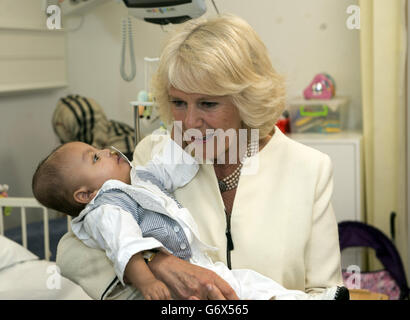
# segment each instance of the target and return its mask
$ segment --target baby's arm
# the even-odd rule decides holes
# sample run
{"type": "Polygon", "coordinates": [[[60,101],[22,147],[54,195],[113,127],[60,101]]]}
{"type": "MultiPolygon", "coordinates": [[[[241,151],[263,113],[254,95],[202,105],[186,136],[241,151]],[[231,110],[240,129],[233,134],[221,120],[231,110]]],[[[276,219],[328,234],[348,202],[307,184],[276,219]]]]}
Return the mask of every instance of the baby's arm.
{"type": "Polygon", "coordinates": [[[122,284],[124,284],[126,278],[139,289],[145,287],[143,279],[146,275],[148,280],[153,278],[152,274],[149,270],[143,258],[139,259],[140,253],[144,251],[163,248],[163,245],[157,240],[151,237],[143,237],[140,227],[130,213],[124,210],[119,207],[107,204],[90,211],[85,217],[81,229],[77,231],[78,227],[73,223],[73,232],[87,245],[105,250],[107,256],[113,263],[115,272],[122,284]],[[124,271],[128,271],[126,275],[124,271]]]}
{"type": "Polygon", "coordinates": [[[180,187],[182,187],[191,181],[194,177],[199,169],[199,165],[195,159],[181,148],[175,141],[168,137],[165,143],[159,152],[153,156],[151,160],[144,166],[134,166],[134,170],[131,171],[131,181],[134,181],[137,171],[148,172],[158,179],[165,189],[171,192],[180,187]]]}
{"type": "Polygon", "coordinates": [[[126,266],[124,274],[124,278],[125,282],[130,282],[133,286],[139,290],[146,300],[168,300],[172,298],[168,289],[164,283],[156,278],[151,271],[147,265],[141,253],[137,253],[131,257],[126,266]]]}

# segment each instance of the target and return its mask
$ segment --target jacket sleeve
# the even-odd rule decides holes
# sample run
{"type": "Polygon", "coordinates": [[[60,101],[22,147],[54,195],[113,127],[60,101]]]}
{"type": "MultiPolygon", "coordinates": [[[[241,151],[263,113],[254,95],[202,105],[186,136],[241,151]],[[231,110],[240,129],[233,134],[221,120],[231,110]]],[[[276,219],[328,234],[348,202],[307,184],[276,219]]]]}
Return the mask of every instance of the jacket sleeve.
{"type": "Polygon", "coordinates": [[[337,222],[331,203],[331,198],[333,190],[333,179],[332,164],[329,157],[326,154],[320,164],[319,171],[319,176],[316,185],[315,195],[310,236],[305,253],[306,271],[306,291],[309,293],[319,292],[324,288],[343,284],[341,272],[341,261],[337,222]]]}
{"type": "Polygon", "coordinates": [[[105,251],[107,256],[114,266],[114,270],[120,282],[124,285],[123,277],[126,265],[132,256],[137,253],[147,250],[163,247],[161,243],[152,237],[143,237],[140,227],[130,213],[117,206],[109,205],[103,205],[91,211],[85,216],[84,223],[84,229],[91,238],[96,242],[98,246],[105,251]]]}
{"type": "Polygon", "coordinates": [[[168,191],[172,192],[176,189],[185,185],[191,181],[197,173],[199,166],[195,159],[187,153],[173,140],[167,135],[162,150],[154,154],[151,160],[145,166],[135,165],[131,174],[132,182],[137,178],[138,172],[142,172],[146,171],[153,175],[168,191]]]}

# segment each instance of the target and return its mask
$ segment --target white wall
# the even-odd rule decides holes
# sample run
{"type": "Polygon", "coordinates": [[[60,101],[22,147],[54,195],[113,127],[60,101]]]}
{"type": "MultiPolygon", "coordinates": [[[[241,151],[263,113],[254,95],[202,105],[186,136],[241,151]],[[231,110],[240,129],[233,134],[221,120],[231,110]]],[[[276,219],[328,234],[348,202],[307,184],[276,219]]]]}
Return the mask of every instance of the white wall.
{"type": "Polygon", "coordinates": [[[48,150],[57,144],[57,140],[53,132],[50,119],[56,102],[61,94],[61,90],[51,91],[46,91],[25,93],[18,96],[14,95],[0,97],[0,107],[1,111],[0,124],[1,129],[0,140],[0,178],[1,184],[7,183],[10,187],[9,195],[18,196],[31,196],[31,178],[37,164],[45,155],[45,150],[48,150]]]}
{"type": "MultiPolygon", "coordinates": [[[[48,151],[58,145],[58,140],[54,134],[51,124],[51,116],[57,101],[59,97],[65,94],[63,90],[45,90],[37,92],[27,92],[17,95],[0,96],[0,184],[8,184],[10,188],[9,195],[23,197],[32,196],[31,185],[32,176],[37,165],[46,155],[48,151]]],[[[10,228],[19,224],[20,218],[18,211],[14,210],[11,216],[5,218],[5,229],[10,228]]],[[[28,209],[28,213],[27,218],[28,222],[41,219],[41,211],[34,209],[28,209]]]]}
{"type": "MultiPolygon", "coordinates": [[[[10,196],[32,196],[31,187],[31,179],[38,162],[45,156],[47,151],[59,143],[53,132],[51,124],[51,116],[57,101],[59,97],[65,94],[65,89],[55,89],[53,90],[43,90],[0,95],[0,184],[8,184],[10,188],[9,192],[10,196]]],[[[42,0],[0,0],[0,26],[32,28],[38,29],[46,28],[46,15],[41,11],[42,5],[42,0]]],[[[12,217],[5,217],[5,229],[19,224],[19,212],[13,211],[12,217]]],[[[41,213],[37,210],[28,210],[28,222],[41,218],[41,213]]],[[[8,43],[0,43],[0,54],[2,49],[8,43]]]]}
{"type": "MultiPolygon", "coordinates": [[[[120,75],[120,63],[122,40],[122,19],[128,15],[125,5],[115,2],[109,2],[86,15],[82,26],[78,31],[68,32],[68,56],[70,92],[92,97],[100,103],[106,112],[109,119],[115,119],[133,125],[132,114],[132,109],[128,102],[136,100],[138,91],[144,88],[144,67],[143,60],[144,56],[155,57],[160,54],[161,39],[165,38],[165,34],[159,26],[132,19],[134,40],[135,55],[137,67],[137,74],[133,82],[125,82],[120,75]]],[[[65,19],[67,29],[75,28],[80,22],[80,17],[65,19]]],[[[128,40],[127,38],[126,65],[126,70],[129,74],[129,62],[128,40]]]]}
{"type": "MultiPolygon", "coordinates": [[[[121,19],[127,16],[127,10],[122,3],[113,1],[102,5],[85,15],[83,24],[78,30],[67,33],[67,50],[69,89],[46,91],[0,96],[0,183],[10,184],[10,196],[31,196],[31,177],[39,161],[58,143],[51,126],[51,116],[58,98],[69,93],[77,93],[94,98],[102,105],[109,119],[121,120],[133,126],[133,114],[128,102],[136,99],[137,92],[144,86],[143,77],[143,56],[158,56],[166,34],[160,26],[133,19],[134,40],[137,66],[137,77],[130,84],[121,79],[119,71],[121,47],[121,19]]],[[[336,82],[338,95],[349,95],[352,101],[350,109],[350,127],[359,129],[361,125],[359,47],[359,31],[346,28],[346,8],[352,4],[357,4],[357,0],[214,0],[220,12],[232,13],[243,17],[255,28],[268,47],[272,60],[278,71],[286,75],[288,83],[288,97],[300,95],[316,73],[326,72],[332,75],[336,82]]],[[[0,0],[0,21],[10,16],[10,12],[22,12],[20,23],[32,23],[38,26],[45,26],[45,16],[36,11],[41,7],[42,0],[0,0]]],[[[63,24],[68,29],[77,27],[81,20],[77,18],[67,19],[63,18],[63,24]]],[[[216,15],[211,1],[207,0],[208,16],[216,15]]]]}
{"type": "Polygon", "coordinates": [[[359,30],[349,30],[346,26],[347,15],[346,10],[349,5],[357,5],[358,0],[269,0],[247,1],[225,0],[216,2],[221,12],[230,12],[239,15],[245,19],[253,26],[267,46],[273,63],[277,70],[286,75],[288,82],[288,97],[301,96],[304,89],[317,73],[325,72],[331,75],[336,81],[336,94],[351,96],[349,128],[361,128],[361,102],[359,30]]]}
{"type": "MultiPolygon", "coordinates": [[[[288,97],[301,96],[303,90],[318,72],[327,72],[336,80],[337,95],[348,95],[352,100],[350,108],[349,128],[361,128],[359,30],[349,30],[346,26],[347,15],[346,10],[349,5],[357,4],[357,0],[259,0],[255,1],[243,0],[216,0],[215,2],[220,12],[237,14],[245,19],[254,27],[268,47],[274,66],[288,78],[288,97]]],[[[72,91],[91,96],[103,105],[109,117],[132,123],[132,112],[128,102],[135,99],[138,91],[143,88],[143,56],[158,56],[166,34],[160,26],[133,19],[133,24],[137,69],[137,79],[129,83],[122,80],[119,74],[121,47],[121,20],[128,15],[123,3],[111,2],[99,7],[87,16],[82,27],[79,31],[68,33],[68,42],[69,78],[72,91]]],[[[216,16],[215,11],[210,0],[207,0],[207,16],[216,16]]],[[[74,27],[77,21],[65,21],[74,27]]]]}

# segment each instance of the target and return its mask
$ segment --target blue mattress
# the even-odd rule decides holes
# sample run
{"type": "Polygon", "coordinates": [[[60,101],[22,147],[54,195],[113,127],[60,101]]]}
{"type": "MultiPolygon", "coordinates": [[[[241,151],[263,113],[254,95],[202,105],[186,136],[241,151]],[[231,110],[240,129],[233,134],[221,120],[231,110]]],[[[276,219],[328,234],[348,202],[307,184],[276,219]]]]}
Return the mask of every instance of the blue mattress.
{"type": "MultiPolygon", "coordinates": [[[[41,259],[45,259],[44,250],[44,229],[43,222],[41,221],[27,224],[27,237],[28,249],[35,254],[41,259]]],[[[67,218],[63,217],[64,218],[52,219],[49,220],[49,225],[50,247],[51,255],[50,260],[55,261],[56,257],[57,247],[58,243],[61,238],[67,231],[67,218]]],[[[21,227],[17,227],[11,229],[5,230],[5,236],[21,244],[22,244],[21,227]]]]}

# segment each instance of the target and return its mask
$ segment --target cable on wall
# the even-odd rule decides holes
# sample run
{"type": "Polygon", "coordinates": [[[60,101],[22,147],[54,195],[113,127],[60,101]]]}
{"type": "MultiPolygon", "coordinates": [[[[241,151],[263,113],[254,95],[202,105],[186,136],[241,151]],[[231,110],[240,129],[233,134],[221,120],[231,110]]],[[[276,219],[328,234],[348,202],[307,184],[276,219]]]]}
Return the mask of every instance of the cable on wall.
{"type": "Polygon", "coordinates": [[[135,78],[136,72],[136,66],[134,50],[133,42],[132,27],[131,20],[129,16],[128,19],[128,25],[125,19],[123,19],[122,30],[122,49],[121,62],[120,71],[121,75],[124,80],[129,82],[133,80],[135,78]],[[128,31],[129,49],[131,68],[131,74],[127,76],[125,69],[125,62],[127,35],[127,24],[128,26],[128,31]]]}
{"type": "Polygon", "coordinates": [[[220,15],[220,13],[214,1],[215,0],[211,0],[216,12],[217,12],[218,15],[220,15]]]}

